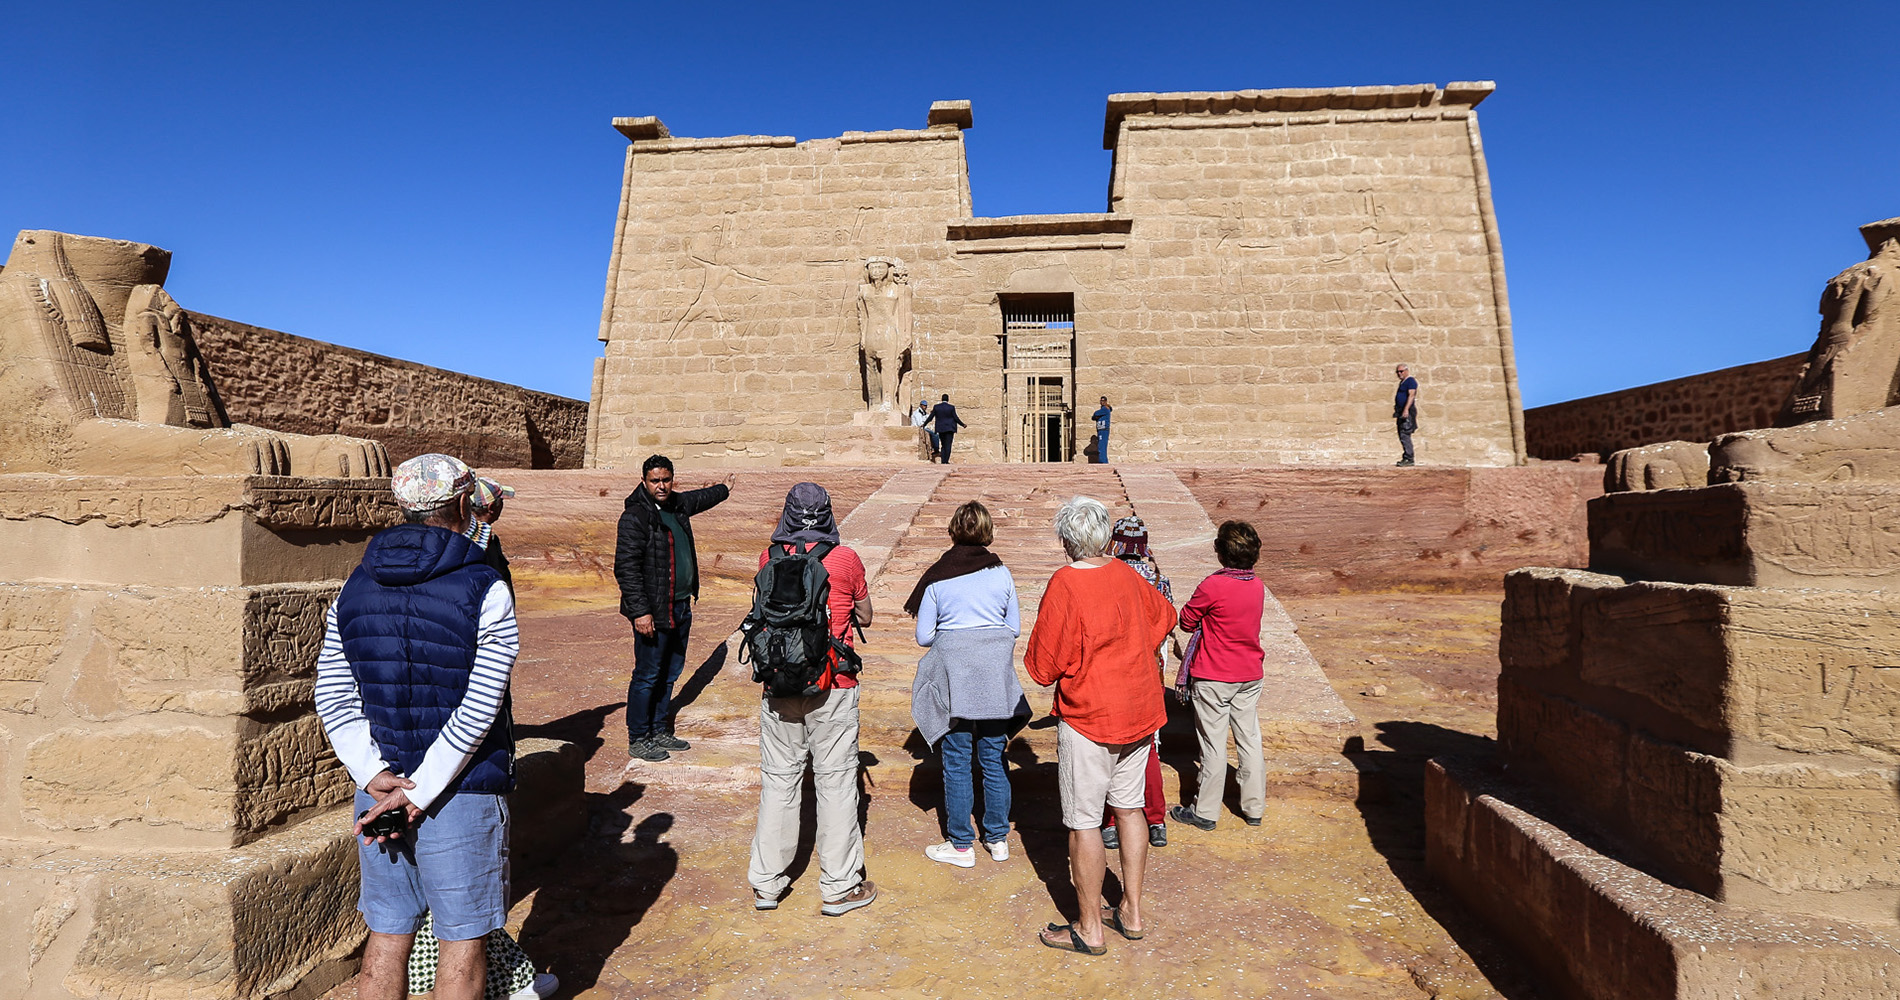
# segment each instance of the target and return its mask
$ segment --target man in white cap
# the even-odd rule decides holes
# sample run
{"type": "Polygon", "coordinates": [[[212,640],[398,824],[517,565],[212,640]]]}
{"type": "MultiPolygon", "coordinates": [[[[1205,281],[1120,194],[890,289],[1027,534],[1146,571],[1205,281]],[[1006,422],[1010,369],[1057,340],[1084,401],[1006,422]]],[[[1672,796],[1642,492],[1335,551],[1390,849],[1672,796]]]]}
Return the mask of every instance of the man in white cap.
{"type": "Polygon", "coordinates": [[[505,924],[507,913],[507,815],[503,798],[513,787],[513,738],[505,708],[510,677],[519,646],[512,594],[469,533],[475,477],[466,465],[451,456],[427,453],[399,465],[391,486],[407,522],[377,534],[329,612],[316,680],[316,706],[332,747],[355,781],[361,882],[359,906],[370,931],[358,987],[360,1000],[400,1000],[406,992],[406,962],[424,912],[430,913],[440,945],[436,1000],[475,1000],[483,994],[486,973],[485,936],[505,924]]]}

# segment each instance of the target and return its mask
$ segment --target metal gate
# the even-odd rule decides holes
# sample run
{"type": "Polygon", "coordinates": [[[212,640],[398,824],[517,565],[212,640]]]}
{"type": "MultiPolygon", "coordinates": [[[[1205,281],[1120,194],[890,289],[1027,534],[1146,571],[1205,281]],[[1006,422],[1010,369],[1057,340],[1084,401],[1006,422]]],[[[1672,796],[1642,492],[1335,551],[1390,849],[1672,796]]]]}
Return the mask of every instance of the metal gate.
{"type": "Polygon", "coordinates": [[[1068,462],[1074,456],[1074,358],[1075,328],[1072,296],[1062,295],[1003,299],[1004,405],[1004,458],[1012,462],[1068,462]]]}

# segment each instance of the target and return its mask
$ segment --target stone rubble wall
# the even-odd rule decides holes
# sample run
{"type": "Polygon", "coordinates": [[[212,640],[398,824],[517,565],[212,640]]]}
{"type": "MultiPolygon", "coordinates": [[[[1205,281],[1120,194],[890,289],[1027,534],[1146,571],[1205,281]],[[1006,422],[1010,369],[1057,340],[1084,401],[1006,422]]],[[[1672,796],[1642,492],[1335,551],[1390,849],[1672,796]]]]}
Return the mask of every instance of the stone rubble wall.
{"type": "Polygon", "coordinates": [[[197,342],[231,421],[279,431],[306,434],[343,434],[380,440],[395,463],[425,452],[451,453],[481,468],[579,468],[584,453],[588,404],[575,400],[330,344],[193,311],[191,317],[197,342]]]}
{"type": "Polygon", "coordinates": [[[856,300],[867,257],[898,257],[908,265],[914,328],[912,399],[949,393],[969,426],[956,439],[956,456],[969,461],[1005,461],[1002,294],[1072,294],[1075,312],[1076,451],[1085,445],[1095,398],[1107,394],[1115,406],[1112,460],[1242,464],[1391,462],[1398,455],[1391,415],[1394,364],[1407,362],[1422,382],[1423,461],[1471,467],[1515,462],[1515,387],[1500,259],[1471,95],[1425,87],[1394,93],[1315,92],[1239,114],[1222,95],[1190,95],[1193,114],[1156,101],[1112,101],[1109,146],[1115,150],[1108,215],[973,219],[961,129],[948,125],[799,141],[789,137],[671,138],[652,122],[628,146],[620,217],[604,303],[589,465],[631,468],[652,450],[701,463],[785,465],[827,460],[827,429],[846,426],[865,406],[856,300]]]}
{"type": "Polygon", "coordinates": [[[1556,460],[1592,452],[1606,459],[1613,452],[1672,440],[1707,442],[1724,433],[1770,427],[1800,376],[1807,356],[1807,352],[1524,410],[1527,452],[1531,457],[1556,460]]]}

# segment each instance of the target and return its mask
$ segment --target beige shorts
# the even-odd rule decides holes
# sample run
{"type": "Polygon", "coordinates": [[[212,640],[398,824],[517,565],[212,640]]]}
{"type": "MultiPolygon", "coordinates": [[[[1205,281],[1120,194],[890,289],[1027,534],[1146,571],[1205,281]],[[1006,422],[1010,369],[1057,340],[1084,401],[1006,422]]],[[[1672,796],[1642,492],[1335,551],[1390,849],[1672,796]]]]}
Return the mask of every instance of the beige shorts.
{"type": "Polygon", "coordinates": [[[1059,722],[1057,729],[1058,743],[1058,779],[1065,826],[1074,830],[1098,829],[1102,823],[1105,808],[1142,809],[1145,798],[1145,773],[1152,742],[1150,738],[1120,745],[1096,743],[1070,728],[1066,722],[1059,722]]]}

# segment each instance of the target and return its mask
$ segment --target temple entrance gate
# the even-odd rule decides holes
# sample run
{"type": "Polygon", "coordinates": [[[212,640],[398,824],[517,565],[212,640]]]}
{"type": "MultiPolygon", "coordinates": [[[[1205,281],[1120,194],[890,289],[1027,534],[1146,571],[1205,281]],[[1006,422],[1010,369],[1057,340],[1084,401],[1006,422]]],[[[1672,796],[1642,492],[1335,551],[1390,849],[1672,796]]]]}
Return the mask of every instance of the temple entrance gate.
{"type": "Polygon", "coordinates": [[[1002,295],[1003,331],[999,336],[1003,357],[1003,453],[1007,462],[1069,462],[1075,454],[1075,329],[1073,295],[1002,295]]]}

